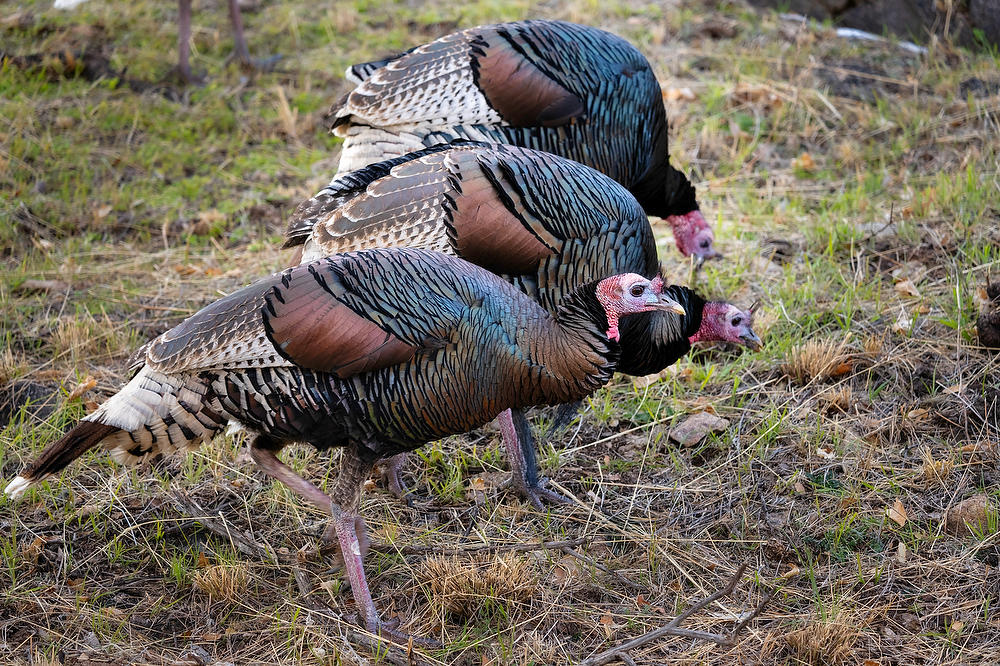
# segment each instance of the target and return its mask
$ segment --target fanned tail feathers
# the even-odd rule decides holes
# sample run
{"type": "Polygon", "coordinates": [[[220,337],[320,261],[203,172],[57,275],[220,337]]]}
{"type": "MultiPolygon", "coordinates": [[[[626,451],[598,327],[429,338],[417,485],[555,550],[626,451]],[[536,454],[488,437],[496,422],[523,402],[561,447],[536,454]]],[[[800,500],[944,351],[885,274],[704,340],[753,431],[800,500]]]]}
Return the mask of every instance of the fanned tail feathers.
{"type": "Polygon", "coordinates": [[[7,486],[4,493],[13,499],[17,498],[29,488],[51,475],[59,472],[69,464],[108,436],[120,430],[115,426],[88,421],[82,421],[55,442],[50,445],[7,486]]]}
{"type": "Polygon", "coordinates": [[[101,444],[118,463],[136,463],[146,458],[194,448],[204,441],[209,440],[226,425],[226,419],[209,407],[204,398],[208,387],[189,376],[167,375],[144,365],[126,386],[54,443],[49,446],[6,487],[4,493],[14,499],[48,476],[57,473],[94,446],[101,444]]]}

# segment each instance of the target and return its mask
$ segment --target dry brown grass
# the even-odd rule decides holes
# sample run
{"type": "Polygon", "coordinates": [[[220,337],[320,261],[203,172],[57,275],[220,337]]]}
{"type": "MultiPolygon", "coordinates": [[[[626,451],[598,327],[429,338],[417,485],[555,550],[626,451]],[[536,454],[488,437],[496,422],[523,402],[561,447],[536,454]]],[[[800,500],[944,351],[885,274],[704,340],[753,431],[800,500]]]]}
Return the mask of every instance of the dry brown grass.
{"type": "Polygon", "coordinates": [[[249,580],[249,571],[247,566],[241,562],[231,564],[213,564],[197,570],[192,577],[192,581],[196,589],[214,599],[218,600],[235,601],[243,597],[246,593],[249,580]]]}
{"type": "Polygon", "coordinates": [[[793,663],[815,666],[837,666],[848,663],[855,663],[854,645],[857,641],[859,632],[857,627],[845,621],[816,621],[786,635],[785,638],[793,663]]]}
{"type": "Polygon", "coordinates": [[[416,568],[416,582],[428,589],[431,608],[436,611],[450,613],[460,620],[493,615],[499,606],[512,611],[518,608],[525,609],[527,603],[538,591],[538,580],[532,564],[524,555],[516,553],[504,553],[482,558],[468,558],[436,556],[428,558],[416,568]]]}
{"type": "Polygon", "coordinates": [[[783,371],[796,382],[803,384],[823,381],[835,375],[842,375],[850,371],[847,357],[844,352],[846,344],[846,340],[839,342],[828,340],[810,340],[792,349],[783,367],[783,371]]]}

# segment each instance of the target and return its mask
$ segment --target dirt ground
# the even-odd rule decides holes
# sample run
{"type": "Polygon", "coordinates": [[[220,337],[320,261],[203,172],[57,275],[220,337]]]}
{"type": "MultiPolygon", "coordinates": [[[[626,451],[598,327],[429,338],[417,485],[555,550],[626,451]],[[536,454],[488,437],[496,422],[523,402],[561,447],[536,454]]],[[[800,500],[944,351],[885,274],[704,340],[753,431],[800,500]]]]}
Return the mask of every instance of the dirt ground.
{"type": "MultiPolygon", "coordinates": [[[[246,73],[226,60],[231,47],[224,1],[195,2],[194,65],[206,83],[184,88],[170,74],[176,47],[176,4],[92,0],[69,12],[31,1],[0,6],[0,257],[0,333],[0,475],[6,484],[34,454],[122,385],[130,352],[214,299],[284,265],[280,232],[291,208],[323,186],[335,169],[340,142],[325,131],[324,112],[345,90],[343,67],[407,48],[461,26],[530,17],[562,18],[612,29],[643,49],[660,78],[672,125],[671,155],[692,177],[726,259],[696,273],[679,258],[665,226],[654,220],[669,276],[743,305],[762,298],[763,352],[703,346],[656,378],[615,378],[566,429],[554,430],[549,409],[533,413],[544,473],[576,503],[539,512],[498,487],[508,473],[494,426],[425,446],[407,476],[416,500],[406,508],[373,482],[362,499],[374,545],[365,565],[377,606],[409,632],[439,639],[446,647],[407,653],[375,647],[356,629],[354,603],[334,561],[316,551],[324,517],[254,468],[239,437],[221,439],[186,456],[131,470],[91,453],[16,504],[0,498],[0,664],[577,664],[658,628],[724,586],[745,563],[732,591],[684,619],[683,628],[726,636],[746,621],[727,645],[684,635],[661,636],[617,656],[625,664],[1000,664],[998,467],[1000,373],[995,352],[980,344],[975,320],[992,307],[985,286],[1000,260],[1000,58],[935,42],[919,55],[888,41],[843,40],[823,26],[757,13],[739,3],[679,1],[611,7],[585,0],[536,6],[515,0],[452,5],[434,2],[255,3],[244,16],[254,55],[282,54],[272,72],[246,73]],[[682,444],[671,438],[678,425],[705,411],[725,420],[715,431],[682,444]]],[[[317,483],[330,483],[331,456],[297,446],[285,460],[317,483]]]]}

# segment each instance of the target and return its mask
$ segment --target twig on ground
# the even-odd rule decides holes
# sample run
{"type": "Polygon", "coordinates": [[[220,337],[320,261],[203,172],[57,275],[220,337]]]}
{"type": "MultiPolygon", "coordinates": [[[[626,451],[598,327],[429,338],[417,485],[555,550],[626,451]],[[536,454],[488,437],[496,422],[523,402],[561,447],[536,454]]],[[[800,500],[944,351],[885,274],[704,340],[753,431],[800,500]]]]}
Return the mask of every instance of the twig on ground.
{"type": "Polygon", "coordinates": [[[616,660],[623,660],[626,652],[668,635],[680,636],[703,639],[723,645],[731,645],[737,630],[742,628],[763,609],[764,604],[770,599],[770,592],[752,614],[740,623],[735,630],[728,635],[724,635],[685,629],[679,626],[684,620],[720,598],[731,595],[748,564],[744,562],[730,579],[725,587],[696,603],[662,627],[650,631],[634,639],[580,662],[580,666],[600,666],[616,660]]]}
{"type": "Polygon", "coordinates": [[[411,645],[404,649],[386,641],[358,631],[350,631],[348,635],[349,639],[378,655],[379,659],[397,666],[430,666],[428,662],[418,658],[411,645]]]}
{"type": "Polygon", "coordinates": [[[432,553],[445,556],[462,555],[471,553],[518,552],[529,552],[541,550],[559,550],[565,547],[576,547],[588,541],[584,538],[577,538],[573,540],[496,545],[486,544],[480,544],[448,549],[441,549],[435,546],[397,546],[390,544],[371,544],[370,551],[406,554],[413,554],[432,553]]]}
{"type": "Polygon", "coordinates": [[[179,492],[172,492],[170,495],[176,507],[190,519],[198,522],[206,529],[220,537],[228,540],[239,550],[246,555],[271,561],[274,565],[279,563],[276,553],[267,544],[259,544],[239,530],[230,527],[221,515],[217,517],[209,515],[195,500],[179,492]]]}
{"type": "Polygon", "coordinates": [[[565,553],[579,559],[585,563],[613,576],[627,586],[633,589],[643,589],[643,586],[589,557],[575,550],[569,546],[564,546],[560,549],[565,553]]]}

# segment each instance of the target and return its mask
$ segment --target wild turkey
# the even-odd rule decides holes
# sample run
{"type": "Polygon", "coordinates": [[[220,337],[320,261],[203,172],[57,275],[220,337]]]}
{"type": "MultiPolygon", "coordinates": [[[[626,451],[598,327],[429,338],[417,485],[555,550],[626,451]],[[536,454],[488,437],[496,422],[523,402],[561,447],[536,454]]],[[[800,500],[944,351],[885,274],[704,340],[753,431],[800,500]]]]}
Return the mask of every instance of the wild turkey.
{"type": "MultiPolygon", "coordinates": [[[[458,255],[506,278],[552,313],[562,298],[583,283],[621,272],[634,272],[652,278],[659,270],[653,233],[646,216],[633,196],[619,184],[595,170],[567,159],[521,147],[470,143],[456,147],[441,145],[375,164],[340,177],[296,210],[289,223],[286,245],[302,244],[303,260],[366,247],[408,245],[458,255]]],[[[761,342],[752,329],[753,314],[726,303],[708,303],[685,287],[673,286],[667,290],[688,312],[685,316],[664,312],[633,316],[622,325],[623,351],[617,370],[634,376],[659,372],[687,353],[693,340],[725,340],[756,347],[761,342]]],[[[514,488],[538,507],[542,498],[559,499],[539,484],[533,443],[525,417],[518,410],[500,415],[500,424],[512,468],[514,488]]],[[[403,494],[399,478],[400,459],[395,459],[385,471],[392,492],[403,494]]]]}
{"type": "Polygon", "coordinates": [[[345,78],[358,85],[332,108],[334,133],[345,138],[338,174],[356,170],[369,164],[441,143],[464,139],[517,145],[556,154],[595,168],[630,189],[647,213],[664,218],[671,225],[679,251],[701,262],[720,255],[713,249],[714,236],[696,201],[695,190],[687,177],[669,164],[667,122],[660,85],[645,57],[623,38],[595,28],[560,21],[534,20],[476,27],[453,33],[394,57],[349,67],[345,78]]]}
{"type": "Polygon", "coordinates": [[[362,566],[364,526],[357,513],[362,485],[375,461],[450,434],[462,433],[488,422],[506,408],[581,399],[609,380],[620,351],[617,330],[619,316],[678,306],[661,292],[662,282],[633,274],[615,276],[583,286],[564,298],[554,317],[496,275],[455,257],[410,248],[370,250],[327,258],[270,276],[213,303],[148,344],[132,379],[125,387],[48,448],[4,489],[13,499],[100,443],[121,463],[193,448],[211,439],[232,419],[254,434],[249,450],[260,468],[333,517],[324,539],[338,539],[353,593],[368,629],[400,640],[401,636],[382,626],[368,590],[362,566]],[[344,447],[340,473],[330,497],[281,462],[276,454],[291,441],[306,441],[319,448],[344,447]]]}

